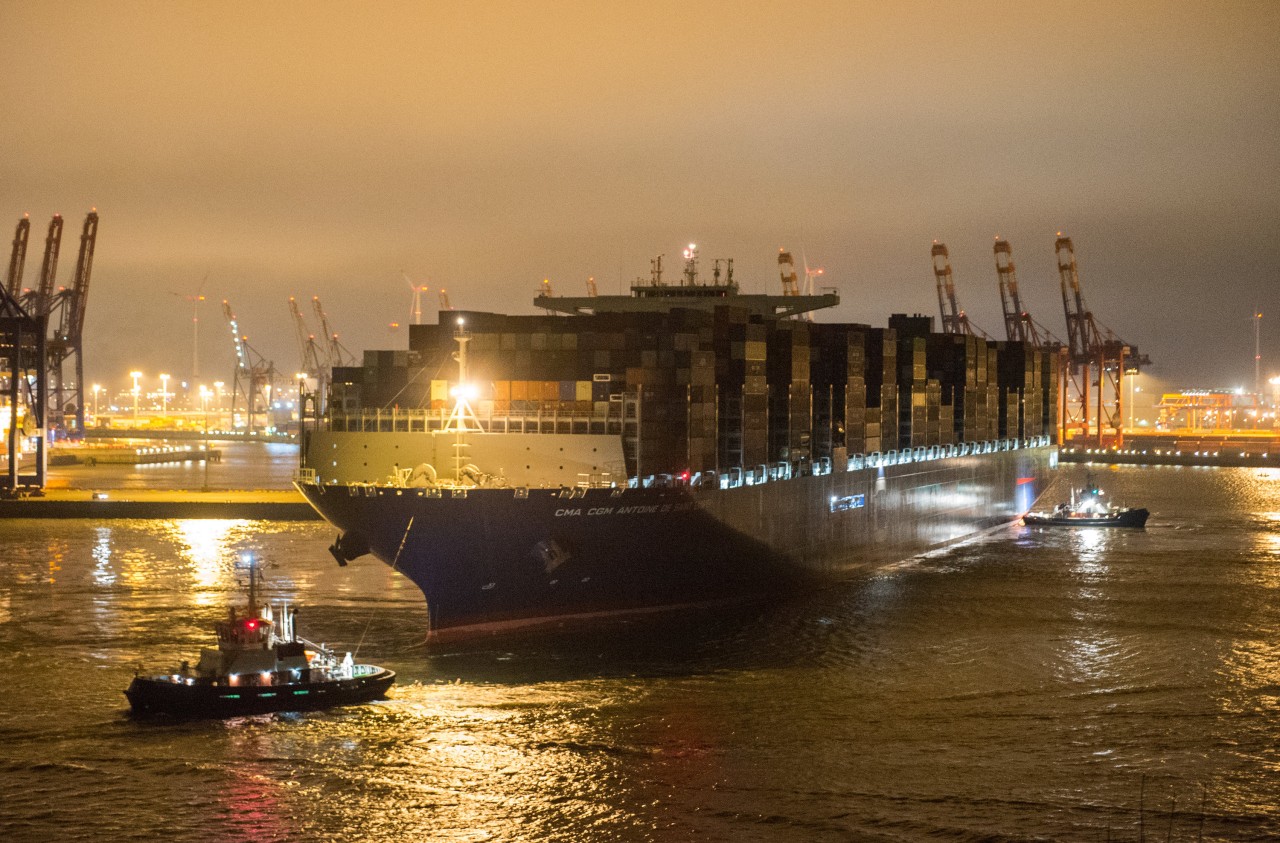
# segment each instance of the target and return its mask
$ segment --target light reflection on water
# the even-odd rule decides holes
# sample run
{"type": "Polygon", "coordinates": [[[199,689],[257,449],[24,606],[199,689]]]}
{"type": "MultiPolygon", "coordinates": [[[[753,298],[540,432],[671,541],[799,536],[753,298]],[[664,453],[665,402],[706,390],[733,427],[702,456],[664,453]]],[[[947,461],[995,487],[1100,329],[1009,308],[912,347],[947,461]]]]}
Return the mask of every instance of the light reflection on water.
{"type": "Polygon", "coordinates": [[[169,522],[179,553],[189,563],[197,602],[203,606],[217,602],[222,596],[213,586],[226,586],[234,581],[236,565],[239,561],[238,548],[251,522],[243,520],[205,519],[187,519],[169,522]]]}
{"type": "Polygon", "coordinates": [[[172,840],[715,840],[1106,839],[1137,839],[1137,801],[1144,776],[1146,807],[1177,801],[1172,839],[1194,839],[1202,786],[1208,790],[1205,840],[1261,839],[1280,835],[1275,781],[1280,773],[1280,608],[1275,539],[1280,483],[1249,471],[1132,470],[1099,471],[1111,497],[1153,509],[1147,531],[1011,531],[772,607],[444,646],[424,646],[422,598],[402,577],[367,559],[339,569],[324,549],[333,537],[324,525],[227,522],[3,523],[0,532],[8,552],[0,569],[0,821],[12,839],[172,840]],[[210,644],[212,623],[246,579],[235,567],[241,551],[261,553],[274,594],[302,603],[301,634],[328,641],[397,670],[401,680],[391,701],[349,709],[195,724],[143,725],[124,719],[122,690],[134,664],[171,665],[210,644]],[[28,702],[35,675],[45,678],[39,706],[28,702]]]}

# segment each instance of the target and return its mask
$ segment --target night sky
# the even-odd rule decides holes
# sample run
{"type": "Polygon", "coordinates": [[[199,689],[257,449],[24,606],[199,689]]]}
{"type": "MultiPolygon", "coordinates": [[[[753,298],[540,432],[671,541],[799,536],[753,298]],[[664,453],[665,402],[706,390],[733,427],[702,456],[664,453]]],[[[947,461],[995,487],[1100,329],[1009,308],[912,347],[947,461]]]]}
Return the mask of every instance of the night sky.
{"type": "MultiPolygon", "coordinates": [[[[1073,237],[1086,301],[1099,320],[1152,357],[1151,375],[1177,387],[1253,387],[1254,309],[1260,309],[1264,378],[1280,370],[1280,2],[686,3],[488,3],[4,3],[0,4],[0,214],[6,263],[13,227],[24,212],[33,218],[25,284],[35,284],[49,216],[66,217],[59,283],[71,281],[80,226],[90,206],[102,215],[86,328],[86,380],[125,389],[130,369],[190,376],[193,293],[209,297],[199,310],[201,380],[231,379],[234,356],[220,301],[229,298],[251,343],[290,376],[300,364],[286,300],[319,295],[348,348],[402,348],[412,295],[404,277],[447,290],[455,308],[526,313],[543,277],[562,295],[583,295],[590,275],[604,294],[622,291],[661,252],[674,279],[685,243],[698,242],[703,259],[734,257],[737,278],[749,292],[781,292],[775,259],[780,246],[824,269],[844,301],[820,319],[883,324],[891,312],[938,313],[929,249],[935,238],[949,245],[960,303],[979,327],[1003,335],[991,243],[996,234],[1011,241],[1023,298],[1036,319],[1065,339],[1053,244],[1059,230],[1073,237]]],[[[434,322],[435,295],[423,307],[434,322]]]]}

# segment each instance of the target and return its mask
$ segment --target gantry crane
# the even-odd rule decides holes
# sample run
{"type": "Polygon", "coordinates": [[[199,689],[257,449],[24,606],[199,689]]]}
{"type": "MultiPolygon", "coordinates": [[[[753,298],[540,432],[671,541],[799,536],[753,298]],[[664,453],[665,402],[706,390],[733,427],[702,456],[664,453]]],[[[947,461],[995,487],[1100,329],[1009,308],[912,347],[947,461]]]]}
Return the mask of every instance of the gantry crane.
{"type": "Polygon", "coordinates": [[[320,323],[325,339],[327,351],[327,362],[330,367],[347,367],[355,365],[355,356],[343,346],[339,339],[339,335],[331,329],[327,316],[318,297],[312,297],[313,309],[320,323]]]}
{"type": "Polygon", "coordinates": [[[1034,320],[1021,302],[1011,244],[997,236],[993,247],[1007,340],[1027,343],[1042,351],[1056,353],[1066,346],[1045,328],[1034,320]]]}
{"type": "Polygon", "coordinates": [[[40,276],[35,289],[24,290],[21,297],[22,306],[34,318],[47,317],[52,305],[52,295],[60,249],[60,244],[63,228],[63,221],[61,215],[54,215],[48,229],[40,276]]]}
{"type": "Polygon", "coordinates": [[[1088,435],[1091,423],[1090,408],[1090,386],[1096,386],[1096,418],[1097,442],[1101,446],[1110,438],[1118,445],[1123,445],[1123,377],[1151,363],[1148,357],[1138,353],[1137,348],[1124,342],[1108,328],[1097,321],[1085,304],[1081,291],[1072,240],[1059,232],[1055,245],[1064,309],[1068,331],[1069,361],[1067,378],[1071,395],[1068,402],[1070,413],[1064,417],[1064,427],[1088,435]]]}
{"type": "MultiPolygon", "coordinates": [[[[323,401],[328,392],[328,388],[331,378],[331,370],[327,360],[327,349],[317,342],[315,334],[310,331],[295,298],[291,296],[289,300],[290,311],[294,321],[301,354],[301,371],[307,378],[315,381],[314,404],[318,414],[323,412],[323,401]]],[[[300,419],[302,411],[300,398],[300,419]]]]}
{"type": "Polygon", "coordinates": [[[20,223],[10,264],[9,284],[0,288],[0,383],[3,387],[8,423],[5,431],[8,457],[5,475],[0,480],[0,495],[11,496],[22,494],[24,489],[44,487],[47,462],[47,449],[44,435],[47,403],[47,383],[46,322],[32,315],[23,307],[18,295],[9,293],[15,279],[20,285],[21,267],[25,253],[25,226],[20,223]],[[23,473],[21,435],[34,439],[33,471],[23,473]]]}
{"type": "MultiPolygon", "coordinates": [[[[85,403],[83,350],[83,332],[98,226],[98,215],[95,208],[86,217],[82,231],[75,273],[70,287],[59,290],[52,303],[50,317],[56,311],[58,318],[47,345],[51,395],[48,420],[51,428],[60,429],[73,436],[82,436],[85,428],[85,403]],[[65,362],[74,356],[74,380],[68,383],[65,370],[65,362]],[[72,413],[75,420],[68,425],[67,414],[72,413]]],[[[50,324],[55,324],[51,317],[50,324]]]]}
{"type": "Polygon", "coordinates": [[[294,321],[301,354],[301,371],[314,378],[320,377],[322,369],[326,367],[326,361],[323,359],[326,353],[317,342],[315,334],[311,332],[300,310],[295,297],[290,296],[289,301],[290,311],[294,321]]]}
{"type": "Polygon", "coordinates": [[[1052,397],[1057,407],[1058,428],[1056,434],[1059,442],[1065,441],[1065,424],[1069,414],[1068,396],[1065,379],[1069,356],[1067,346],[1044,327],[1033,319],[1021,301],[1011,247],[1008,242],[996,235],[993,249],[1007,340],[1024,343],[1046,354],[1055,355],[1058,359],[1052,397]]]}
{"type": "Polygon", "coordinates": [[[28,242],[30,226],[29,215],[25,215],[17,224],[5,286],[10,298],[16,302],[21,294],[21,284],[28,242]]]}
{"type": "Polygon", "coordinates": [[[247,337],[241,333],[235,316],[228,301],[223,300],[223,310],[232,333],[237,363],[234,376],[231,411],[234,420],[239,399],[244,398],[246,413],[246,422],[249,430],[260,429],[255,421],[260,416],[264,417],[264,426],[270,407],[270,397],[274,392],[275,369],[273,363],[265,359],[248,344],[247,337]]]}
{"type": "Polygon", "coordinates": [[[946,245],[934,240],[931,253],[941,316],[942,332],[948,334],[978,336],[990,339],[987,333],[970,322],[965,312],[958,306],[949,254],[946,245]]]}

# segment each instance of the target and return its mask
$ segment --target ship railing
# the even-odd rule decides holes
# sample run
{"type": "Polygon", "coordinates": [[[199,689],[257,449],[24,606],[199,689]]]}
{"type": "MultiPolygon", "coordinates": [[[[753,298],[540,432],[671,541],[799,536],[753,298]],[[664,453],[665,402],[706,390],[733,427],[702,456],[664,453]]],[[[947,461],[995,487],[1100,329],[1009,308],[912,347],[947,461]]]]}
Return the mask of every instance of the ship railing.
{"type": "MultiPolygon", "coordinates": [[[[483,433],[622,434],[624,423],[621,411],[610,402],[607,412],[589,411],[563,408],[560,402],[529,402],[527,409],[499,411],[493,401],[479,401],[475,419],[483,433]]],[[[332,432],[422,433],[441,432],[449,429],[451,410],[440,408],[417,408],[405,409],[394,407],[389,409],[377,408],[362,408],[353,410],[331,409],[324,418],[326,429],[332,432]]]]}
{"type": "MultiPolygon", "coordinates": [[[[660,474],[631,480],[628,485],[632,488],[671,488],[684,486],[725,490],[787,480],[807,476],[823,476],[833,473],[835,466],[828,456],[812,460],[782,461],[748,467],[732,467],[721,472],[712,470],[682,475],[660,474]]],[[[844,470],[851,471],[947,459],[978,454],[1002,452],[1052,444],[1047,434],[1021,439],[1013,437],[979,442],[975,441],[874,452],[849,455],[844,470]]]]}

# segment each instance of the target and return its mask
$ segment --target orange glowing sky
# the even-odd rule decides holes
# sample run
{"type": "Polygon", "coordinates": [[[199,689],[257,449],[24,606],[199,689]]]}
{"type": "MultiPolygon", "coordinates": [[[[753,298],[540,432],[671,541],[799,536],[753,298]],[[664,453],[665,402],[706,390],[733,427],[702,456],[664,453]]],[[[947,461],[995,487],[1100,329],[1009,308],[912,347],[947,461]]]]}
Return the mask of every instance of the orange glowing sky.
{"type": "Polygon", "coordinates": [[[1152,374],[1184,386],[1253,385],[1253,308],[1262,309],[1264,374],[1280,373],[1276,222],[1280,215],[1280,3],[1260,2],[688,3],[422,3],[4,3],[0,33],[0,105],[6,129],[0,164],[0,218],[5,238],[24,211],[34,220],[25,279],[33,284],[49,215],[68,218],[59,281],[70,281],[82,215],[96,205],[102,219],[87,321],[86,378],[123,388],[130,368],[185,376],[191,369],[191,307],[181,296],[202,291],[200,357],[204,378],[230,380],[233,348],[217,302],[230,299],[251,342],[288,373],[299,365],[286,299],[319,295],[348,348],[404,346],[386,325],[409,318],[410,294],[401,274],[448,291],[455,307],[526,313],[544,276],[563,294],[583,295],[590,274],[607,293],[648,272],[650,256],[663,252],[674,274],[683,244],[698,241],[704,258],[731,257],[747,290],[779,292],[775,258],[781,245],[823,266],[845,301],[826,318],[883,323],[890,312],[937,312],[929,249],[935,237],[949,245],[961,302],[975,322],[995,334],[1001,323],[990,241],[998,233],[1013,244],[1023,296],[1036,318],[1064,336],[1052,241],[1059,228],[1074,238],[1085,297],[1099,319],[1154,358],[1152,374]]]}

